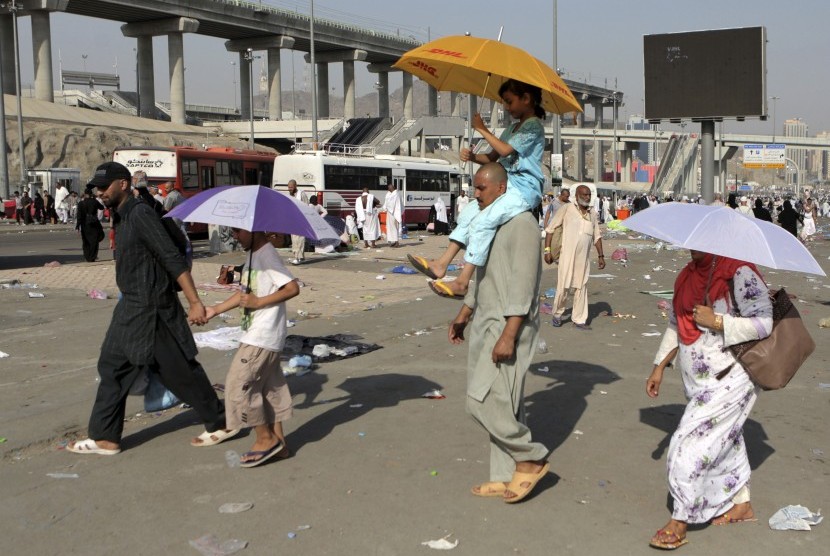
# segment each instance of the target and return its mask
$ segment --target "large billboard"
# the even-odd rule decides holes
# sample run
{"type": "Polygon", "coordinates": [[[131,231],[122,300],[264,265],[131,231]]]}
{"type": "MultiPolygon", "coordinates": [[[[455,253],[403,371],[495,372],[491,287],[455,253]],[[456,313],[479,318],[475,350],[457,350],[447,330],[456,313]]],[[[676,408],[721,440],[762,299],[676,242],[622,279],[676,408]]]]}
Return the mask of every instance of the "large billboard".
{"type": "Polygon", "coordinates": [[[648,120],[745,118],[766,116],[766,31],[764,27],[743,28],[649,35],[644,36],[644,72],[645,116],[648,120]]]}

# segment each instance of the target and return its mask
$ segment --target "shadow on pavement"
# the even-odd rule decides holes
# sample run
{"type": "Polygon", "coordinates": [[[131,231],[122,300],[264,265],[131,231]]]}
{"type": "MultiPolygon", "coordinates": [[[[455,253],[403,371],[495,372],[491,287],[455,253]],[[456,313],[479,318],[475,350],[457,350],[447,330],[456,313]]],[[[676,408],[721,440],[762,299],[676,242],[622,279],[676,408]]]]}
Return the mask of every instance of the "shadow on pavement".
{"type": "Polygon", "coordinates": [[[339,389],[345,391],[347,395],[328,400],[314,401],[321,390],[326,378],[318,373],[310,373],[291,382],[292,394],[307,393],[306,400],[301,404],[295,405],[298,409],[312,405],[336,403],[338,404],[320,415],[304,423],[298,428],[287,435],[288,444],[298,453],[303,446],[323,439],[338,426],[357,419],[374,409],[397,406],[402,401],[420,398],[424,392],[436,389],[441,389],[441,385],[419,376],[391,373],[355,378],[348,378],[339,385],[339,389]]]}

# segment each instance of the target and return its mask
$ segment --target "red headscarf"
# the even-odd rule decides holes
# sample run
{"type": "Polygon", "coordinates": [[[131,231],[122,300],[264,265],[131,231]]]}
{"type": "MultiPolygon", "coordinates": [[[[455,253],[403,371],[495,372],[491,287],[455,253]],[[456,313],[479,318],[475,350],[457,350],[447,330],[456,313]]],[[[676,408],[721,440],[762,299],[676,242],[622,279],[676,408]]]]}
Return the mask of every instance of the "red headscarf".
{"type": "Polygon", "coordinates": [[[688,345],[693,343],[700,337],[701,333],[694,320],[693,310],[696,305],[705,304],[707,289],[709,283],[708,296],[710,305],[717,299],[726,298],[729,304],[730,299],[728,282],[733,279],[738,267],[747,266],[757,273],[757,268],[753,264],[729,258],[706,254],[700,261],[691,260],[679,274],[676,280],[674,290],[673,306],[677,321],[677,327],[680,340],[683,344],[688,345]],[[711,284],[709,281],[711,272],[711,284]]]}

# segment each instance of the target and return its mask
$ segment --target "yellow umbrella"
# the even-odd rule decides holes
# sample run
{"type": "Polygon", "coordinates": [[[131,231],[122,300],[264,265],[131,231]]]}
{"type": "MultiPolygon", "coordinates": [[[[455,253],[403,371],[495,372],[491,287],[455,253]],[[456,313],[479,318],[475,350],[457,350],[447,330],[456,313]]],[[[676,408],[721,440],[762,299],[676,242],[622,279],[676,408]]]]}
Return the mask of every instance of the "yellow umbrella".
{"type": "Polygon", "coordinates": [[[439,90],[467,93],[502,102],[497,92],[504,81],[512,79],[539,87],[542,91],[542,106],[546,111],[561,114],[572,112],[582,112],[582,108],[567,86],[553,69],[523,50],[495,40],[466,36],[448,36],[422,45],[404,54],[393,66],[414,75],[439,90]]]}

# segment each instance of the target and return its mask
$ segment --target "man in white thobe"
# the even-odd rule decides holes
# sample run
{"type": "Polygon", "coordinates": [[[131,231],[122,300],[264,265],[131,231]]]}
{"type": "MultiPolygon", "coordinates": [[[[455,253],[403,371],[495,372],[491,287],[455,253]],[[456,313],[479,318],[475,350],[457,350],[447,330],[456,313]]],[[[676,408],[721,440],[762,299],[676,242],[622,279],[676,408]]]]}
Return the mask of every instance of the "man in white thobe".
{"type": "Polygon", "coordinates": [[[362,225],[364,244],[366,248],[376,248],[376,241],[380,235],[380,227],[378,215],[376,208],[380,203],[373,195],[369,193],[368,188],[364,187],[361,196],[358,197],[355,204],[355,210],[358,226],[362,225]]]}
{"type": "Polygon", "coordinates": [[[454,217],[456,224],[460,216],[463,211],[468,205],[470,200],[466,193],[466,189],[461,189],[459,196],[456,200],[456,209],[454,217]]]}
{"type": "MultiPolygon", "coordinates": [[[[291,264],[298,265],[304,261],[305,241],[305,237],[303,236],[291,234],[292,251],[293,259],[290,260],[291,264]]],[[[290,179],[287,184],[287,194],[296,201],[303,204],[310,204],[307,195],[302,191],[298,189],[296,180],[290,179]]]]}
{"type": "Polygon", "coordinates": [[[55,205],[60,223],[65,224],[68,222],[68,206],[67,199],[69,195],[68,189],[60,183],[56,184],[55,201],[55,205]]]}
{"type": "Polygon", "coordinates": [[[388,191],[383,204],[383,209],[386,215],[386,238],[390,247],[399,247],[399,238],[402,219],[401,212],[401,201],[395,185],[389,183],[388,191]]]}
{"type": "Polygon", "coordinates": [[[736,210],[742,214],[749,217],[754,218],[754,214],[752,210],[749,205],[749,199],[745,196],[740,197],[740,203],[736,210]]]}
{"type": "Polygon", "coordinates": [[[561,254],[559,258],[557,290],[554,301],[552,325],[557,328],[563,324],[561,320],[568,297],[572,294],[574,298],[571,321],[578,330],[591,330],[587,324],[588,308],[587,282],[590,272],[590,248],[592,244],[596,247],[599,259],[598,266],[600,270],[605,268],[605,263],[601,237],[597,215],[592,209],[590,188],[580,185],[576,191],[577,203],[563,206],[552,219],[546,228],[545,249],[545,263],[552,264],[554,257],[551,251],[554,232],[561,227],[561,254]]]}

